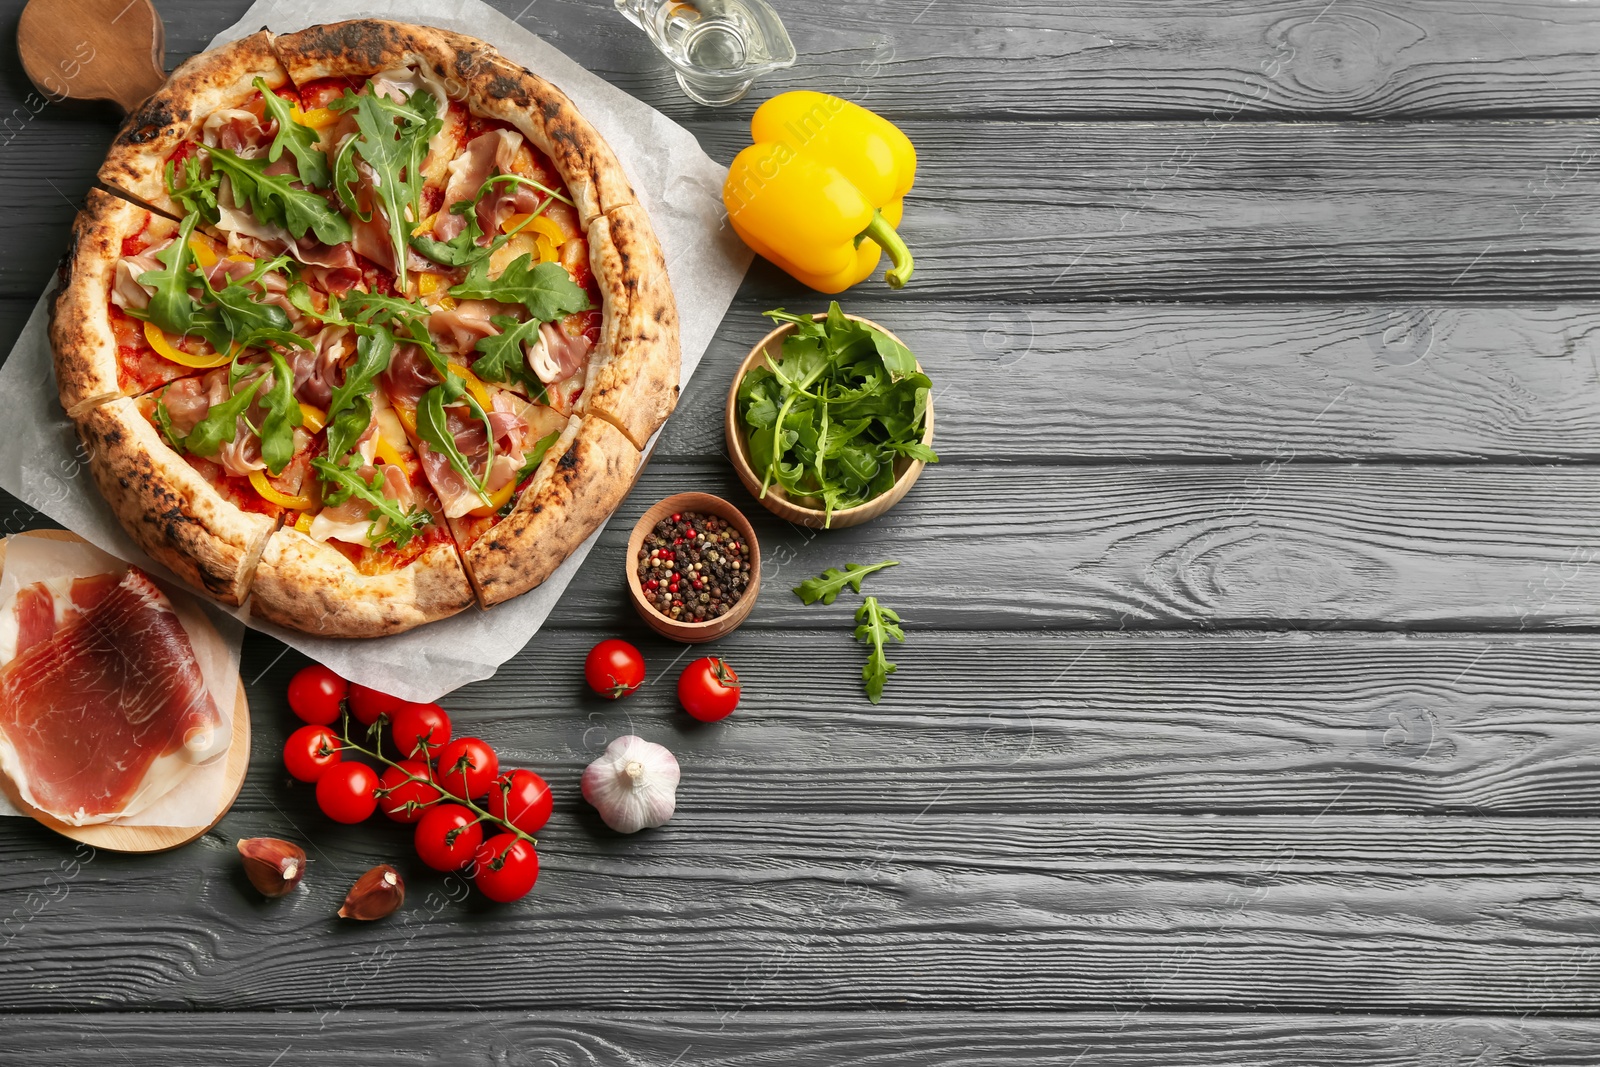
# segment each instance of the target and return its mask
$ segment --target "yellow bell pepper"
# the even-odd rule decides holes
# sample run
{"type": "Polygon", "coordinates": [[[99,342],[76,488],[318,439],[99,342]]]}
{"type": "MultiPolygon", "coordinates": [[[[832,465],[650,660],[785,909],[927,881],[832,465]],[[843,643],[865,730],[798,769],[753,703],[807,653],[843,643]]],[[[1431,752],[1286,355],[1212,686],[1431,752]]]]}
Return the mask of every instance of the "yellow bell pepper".
{"type": "Polygon", "coordinates": [[[913,272],[913,258],[895,228],[902,217],[903,199],[915,179],[916,154],[910,140],[891,123],[871,111],[837,97],[811,91],[793,91],[771,98],[757,109],[751,121],[752,143],[732,161],[723,197],[732,226],[749,247],[803,283],[823,293],[837,293],[871,275],[885,250],[893,263],[884,278],[893,289],[903,287],[913,272]]]}
{"type": "Polygon", "coordinates": [[[302,112],[298,105],[291,104],[291,117],[299,124],[315,130],[320,130],[334,124],[341,117],[340,113],[326,107],[314,108],[308,111],[302,112]]]}
{"type": "Polygon", "coordinates": [[[316,506],[317,501],[308,493],[304,492],[299,496],[290,495],[279,490],[269,482],[265,473],[260,470],[252,470],[249,475],[249,480],[259,495],[272,503],[289,510],[304,511],[316,506]]]}
{"type": "Polygon", "coordinates": [[[385,463],[409,473],[409,467],[398,448],[380,432],[376,437],[375,446],[375,457],[385,463]]]}
{"type": "Polygon", "coordinates": [[[144,325],[144,334],[151,348],[164,358],[181,365],[197,369],[209,369],[222,366],[230,362],[240,349],[236,348],[225,354],[207,350],[199,353],[190,353],[171,344],[162,330],[152,322],[146,321],[144,325]]]}
{"type": "Polygon", "coordinates": [[[516,488],[516,483],[514,479],[502,487],[489,495],[489,504],[472,510],[469,514],[475,517],[491,517],[501,509],[510,499],[516,488]]]}
{"type": "Polygon", "coordinates": [[[478,402],[486,412],[492,408],[492,398],[485,384],[469,369],[465,366],[457,363],[448,363],[448,368],[451,372],[462,378],[467,390],[478,402]]]}

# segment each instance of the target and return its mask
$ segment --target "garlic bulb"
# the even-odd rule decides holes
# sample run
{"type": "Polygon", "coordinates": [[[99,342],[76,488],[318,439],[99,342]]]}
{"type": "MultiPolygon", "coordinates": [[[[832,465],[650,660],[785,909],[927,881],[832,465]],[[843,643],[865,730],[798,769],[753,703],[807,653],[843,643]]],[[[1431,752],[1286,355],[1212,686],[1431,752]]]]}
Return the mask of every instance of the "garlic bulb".
{"type": "Polygon", "coordinates": [[[675,791],[680,779],[680,768],[673,754],[662,746],[629,734],[613,741],[602,756],[589,765],[582,776],[582,796],[595,807],[608,827],[623,833],[632,833],[645,828],[661,826],[671,818],[675,808],[675,791]]]}

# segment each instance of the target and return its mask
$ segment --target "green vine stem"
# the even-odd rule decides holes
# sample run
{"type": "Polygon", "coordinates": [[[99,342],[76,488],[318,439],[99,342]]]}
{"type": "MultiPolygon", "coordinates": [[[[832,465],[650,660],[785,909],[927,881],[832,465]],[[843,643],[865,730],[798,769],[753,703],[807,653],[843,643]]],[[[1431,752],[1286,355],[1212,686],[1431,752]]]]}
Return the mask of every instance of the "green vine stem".
{"type": "MultiPolygon", "coordinates": [[[[419,777],[397,762],[390,759],[381,752],[383,728],[388,721],[387,715],[382,715],[366,729],[375,748],[367,749],[351,739],[349,728],[351,717],[347,710],[341,713],[341,751],[347,749],[378,761],[390,768],[400,769],[406,773],[408,782],[422,783],[433,788],[438,795],[435,799],[421,803],[407,802],[421,808],[445,802],[462,804],[475,815],[475,822],[486,823],[499,827],[533,846],[537,845],[536,838],[514,826],[508,821],[493,815],[469,798],[458,796],[448,791],[434,779],[431,760],[432,746],[427,739],[420,739],[421,752],[420,757],[427,777],[419,777]]],[[[390,790],[380,786],[376,792],[379,797],[387,796],[390,790]]]]}

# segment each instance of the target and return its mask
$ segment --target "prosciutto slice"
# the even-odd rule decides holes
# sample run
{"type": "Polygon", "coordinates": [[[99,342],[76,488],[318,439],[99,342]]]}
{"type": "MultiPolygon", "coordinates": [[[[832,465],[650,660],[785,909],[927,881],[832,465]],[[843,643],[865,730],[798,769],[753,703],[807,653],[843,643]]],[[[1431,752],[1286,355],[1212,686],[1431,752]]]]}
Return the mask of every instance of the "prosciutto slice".
{"type": "Polygon", "coordinates": [[[451,352],[463,354],[471,352],[479,340],[496,335],[501,331],[490,322],[491,316],[507,313],[508,306],[495,301],[461,300],[454,309],[435,309],[429,319],[430,334],[441,347],[451,352]]]}
{"type": "Polygon", "coordinates": [[[549,385],[568,379],[584,366],[593,345],[585,334],[569,336],[556,324],[547,322],[540,326],[538,342],[524,346],[528,364],[533,373],[543,382],[549,385]]]}
{"type": "Polygon", "coordinates": [[[62,821],[79,826],[137,813],[164,795],[193,768],[223,754],[232,734],[206,689],[193,647],[170,602],[146,575],[132,567],[125,574],[76,579],[69,586],[45,581],[23,589],[13,604],[16,654],[0,671],[0,760],[26,803],[62,821]]]}
{"type": "Polygon", "coordinates": [[[162,265],[155,255],[171,246],[172,238],[139,253],[120,259],[116,265],[111,296],[112,301],[117,307],[140,309],[146,308],[155,289],[140,284],[136,279],[146,272],[161,269],[162,265]]]}

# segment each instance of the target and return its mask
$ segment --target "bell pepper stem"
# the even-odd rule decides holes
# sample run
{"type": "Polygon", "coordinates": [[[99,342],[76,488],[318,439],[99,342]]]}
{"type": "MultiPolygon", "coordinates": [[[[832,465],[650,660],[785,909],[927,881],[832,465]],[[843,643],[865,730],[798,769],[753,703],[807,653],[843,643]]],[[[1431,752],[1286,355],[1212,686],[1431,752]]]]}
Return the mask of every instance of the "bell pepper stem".
{"type": "Polygon", "coordinates": [[[885,272],[885,280],[891,288],[901,289],[911,277],[914,269],[913,257],[904,241],[880,211],[875,210],[872,221],[860,236],[875,241],[891,258],[891,267],[885,272]]]}

